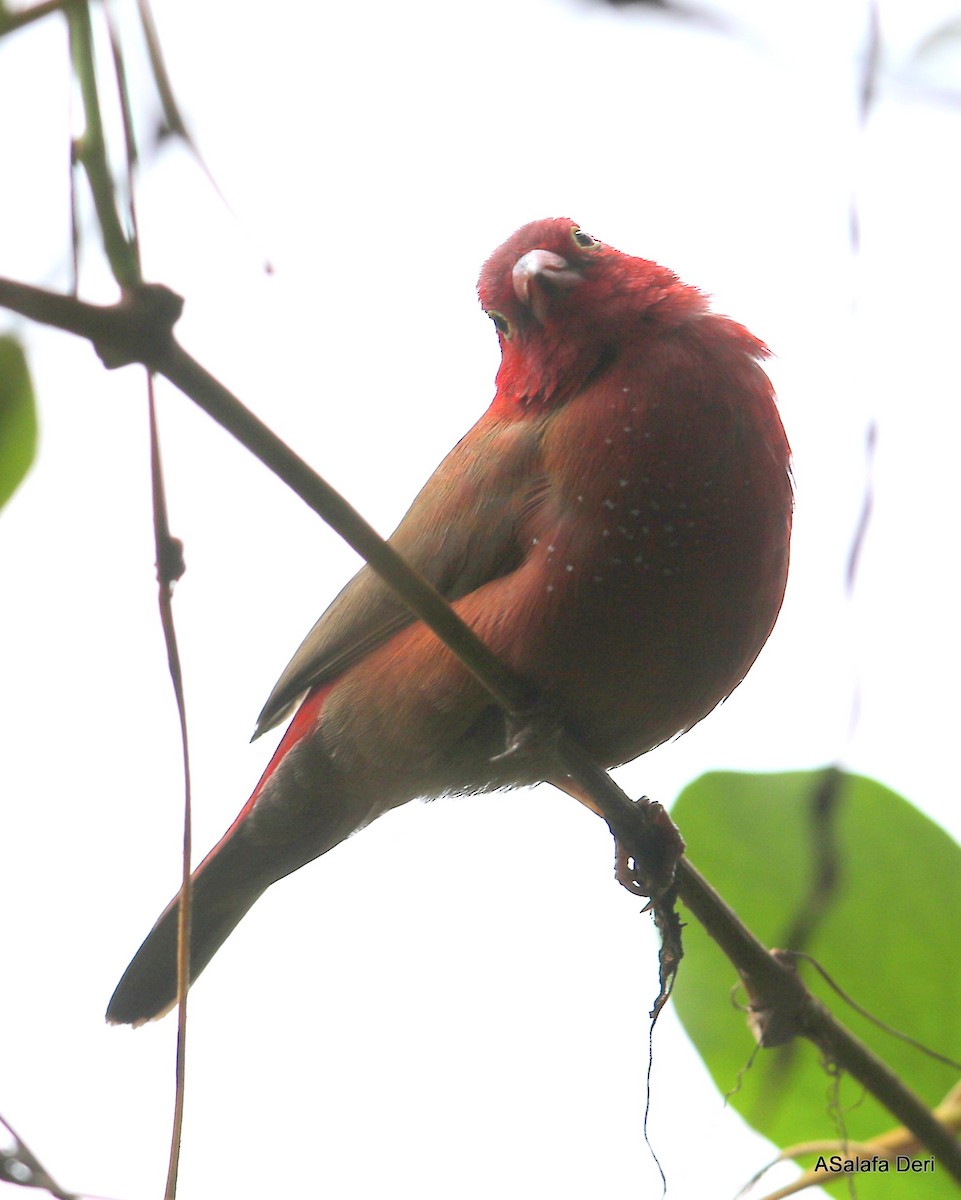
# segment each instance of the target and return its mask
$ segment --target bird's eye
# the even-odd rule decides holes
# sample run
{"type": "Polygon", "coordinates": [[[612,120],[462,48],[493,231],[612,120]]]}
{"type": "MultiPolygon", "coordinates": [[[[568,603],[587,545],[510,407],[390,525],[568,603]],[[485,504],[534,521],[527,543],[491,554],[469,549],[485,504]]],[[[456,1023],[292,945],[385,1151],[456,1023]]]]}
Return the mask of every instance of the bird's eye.
{"type": "Polygon", "coordinates": [[[499,333],[507,339],[511,339],[512,329],[509,319],[497,310],[489,310],[487,314],[493,322],[499,333]]]}
{"type": "Polygon", "coordinates": [[[588,249],[598,246],[599,242],[590,235],[578,227],[574,227],[571,231],[572,239],[579,248],[588,249]]]}

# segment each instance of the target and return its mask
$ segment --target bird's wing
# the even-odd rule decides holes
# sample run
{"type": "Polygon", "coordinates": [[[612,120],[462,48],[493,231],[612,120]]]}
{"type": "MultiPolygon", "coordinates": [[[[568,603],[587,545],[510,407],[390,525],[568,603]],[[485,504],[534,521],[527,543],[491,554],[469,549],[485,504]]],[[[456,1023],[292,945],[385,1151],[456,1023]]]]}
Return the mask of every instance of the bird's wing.
{"type": "MultiPolygon", "coordinates": [[[[485,416],[451,451],[424,486],[390,539],[391,544],[451,602],[516,569],[528,549],[518,542],[518,531],[527,515],[545,496],[546,482],[538,471],[541,424],[535,421],[509,422],[485,416]]],[[[354,576],[313,627],[278,680],[259,717],[254,738],[280,722],[308,689],[334,678],[415,619],[394,590],[366,565],[354,576]]]]}

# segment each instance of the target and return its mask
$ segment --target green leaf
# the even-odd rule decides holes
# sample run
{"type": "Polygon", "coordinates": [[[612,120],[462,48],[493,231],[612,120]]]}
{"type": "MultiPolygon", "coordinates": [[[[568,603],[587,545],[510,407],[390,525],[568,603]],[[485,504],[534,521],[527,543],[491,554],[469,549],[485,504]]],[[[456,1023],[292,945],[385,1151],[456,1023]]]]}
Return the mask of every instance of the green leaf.
{"type": "MultiPolygon", "coordinates": [[[[906,800],[873,780],[832,770],[765,775],[714,773],[699,778],[682,793],[671,812],[687,843],[689,858],[768,947],[802,950],[814,957],[849,996],[882,1021],[956,1060],[961,1059],[961,847],[906,800]]],[[[685,953],[674,995],[679,1016],[727,1101],[758,1131],[782,1147],[817,1139],[870,1140],[898,1123],[851,1079],[842,1079],[835,1097],[833,1079],[812,1044],[799,1038],[779,1049],[757,1051],[743,1014],[731,1003],[736,971],[693,919],[684,930],[685,953]]],[[[808,963],[799,967],[807,984],[855,1034],[864,1040],[931,1106],[939,1105],[959,1074],[881,1030],[846,1005],[808,963]]],[[[943,1171],[914,1176],[892,1170],[887,1175],[860,1172],[854,1177],[859,1198],[921,1194],[928,1200],[958,1196],[957,1187],[943,1171]]],[[[736,999],[747,1002],[742,987],[736,999]]]]}
{"type": "Polygon", "coordinates": [[[22,480],[34,459],[37,437],[37,423],[33,391],[25,356],[19,343],[9,335],[0,336],[0,508],[4,505],[22,480]]]}

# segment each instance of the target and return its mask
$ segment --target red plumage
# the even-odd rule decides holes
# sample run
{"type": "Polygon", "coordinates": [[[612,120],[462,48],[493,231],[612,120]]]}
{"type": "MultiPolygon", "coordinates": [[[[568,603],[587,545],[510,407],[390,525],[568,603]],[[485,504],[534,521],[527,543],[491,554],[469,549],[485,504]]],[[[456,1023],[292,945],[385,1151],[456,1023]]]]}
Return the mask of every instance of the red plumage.
{"type": "MultiPolygon", "coordinates": [[[[759,365],[767,349],[740,325],[710,312],[706,298],[663,267],[596,242],[567,219],[534,222],[515,233],[485,264],[479,282],[480,301],[497,325],[503,353],[495,398],[486,413],[437,468],[390,539],[449,600],[494,652],[539,688],[571,730],[606,767],[628,761],[697,723],[741,682],[773,628],[786,583],[792,510],[789,451],[768,378],[759,365]]],[[[532,782],[550,773],[536,758],[496,761],[505,739],[503,717],[482,686],[369,568],[363,568],[312,629],[268,699],[257,732],[276,724],[300,700],[300,707],[249,802],[194,875],[193,979],[266,887],[326,851],[392,807],[413,798],[532,782]]],[[[107,1010],[108,1021],[136,1024],[165,1012],[175,997],[176,902],[160,918],[121,979],[107,1010]]]]}

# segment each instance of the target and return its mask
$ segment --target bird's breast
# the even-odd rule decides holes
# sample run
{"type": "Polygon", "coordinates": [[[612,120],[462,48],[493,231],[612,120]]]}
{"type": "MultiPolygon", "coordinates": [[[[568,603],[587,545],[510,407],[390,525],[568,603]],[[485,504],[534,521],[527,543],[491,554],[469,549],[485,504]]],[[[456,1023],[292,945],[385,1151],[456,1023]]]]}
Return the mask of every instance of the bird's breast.
{"type": "Polygon", "coordinates": [[[609,760],[623,761],[693,725],[737,686],[766,640],[779,609],[785,585],[792,499],[787,467],[788,451],[767,380],[752,358],[734,354],[718,362],[706,354],[685,371],[668,360],[616,368],[554,415],[543,435],[543,467],[551,486],[522,533],[528,544],[524,572],[529,606],[540,613],[525,661],[517,664],[535,675],[587,736],[609,760]]]}

